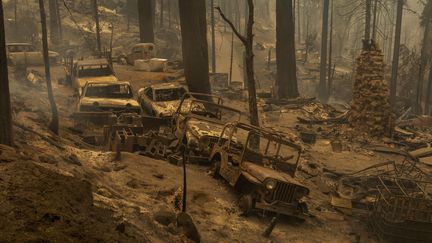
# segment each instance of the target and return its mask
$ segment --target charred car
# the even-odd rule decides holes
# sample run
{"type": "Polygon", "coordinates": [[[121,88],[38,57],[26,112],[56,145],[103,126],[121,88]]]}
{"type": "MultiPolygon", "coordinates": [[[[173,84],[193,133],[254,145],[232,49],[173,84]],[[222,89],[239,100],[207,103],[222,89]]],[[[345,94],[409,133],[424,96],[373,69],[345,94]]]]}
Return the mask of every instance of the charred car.
{"type": "MultiPolygon", "coordinates": [[[[42,51],[36,49],[32,44],[26,43],[9,43],[6,45],[8,64],[11,65],[44,65],[44,59],[42,51]]],[[[62,60],[58,52],[49,51],[48,56],[49,54],[49,60],[51,64],[57,64],[62,60]]]]}
{"type": "Polygon", "coordinates": [[[217,142],[214,146],[210,156],[210,160],[212,165],[212,172],[215,177],[221,177],[225,180],[240,193],[239,207],[243,215],[248,215],[254,210],[261,210],[286,215],[302,217],[308,210],[305,203],[300,200],[309,194],[309,189],[294,179],[301,154],[302,147],[292,142],[283,136],[273,132],[249,125],[240,123],[229,123],[223,129],[217,142]]]}
{"type": "Polygon", "coordinates": [[[216,96],[200,94],[188,93],[183,96],[183,97],[177,110],[173,117],[173,132],[179,140],[180,144],[183,149],[185,157],[189,162],[195,162],[199,163],[204,162],[208,162],[208,157],[214,144],[218,139],[226,123],[234,121],[239,122],[242,114],[239,110],[224,106],[221,98],[216,96]]]}
{"type": "Polygon", "coordinates": [[[144,112],[152,116],[164,118],[168,117],[172,117],[177,110],[182,98],[188,91],[182,86],[178,84],[157,84],[144,88],[140,89],[138,92],[138,100],[144,112]]]}
{"type": "Polygon", "coordinates": [[[114,75],[114,71],[109,63],[106,59],[90,59],[86,60],[81,60],[73,63],[73,65],[70,70],[67,70],[67,78],[72,84],[79,91],[80,95],[88,81],[94,82],[114,82],[118,81],[117,77],[114,75]]]}
{"type": "Polygon", "coordinates": [[[139,104],[134,98],[133,92],[129,82],[109,81],[88,81],[84,87],[82,94],[79,100],[77,109],[78,113],[94,113],[105,112],[117,114],[126,113],[140,113],[141,111],[139,104]]]}
{"type": "Polygon", "coordinates": [[[115,60],[119,63],[133,65],[136,60],[148,60],[154,58],[156,53],[156,49],[154,44],[152,43],[139,43],[133,45],[130,50],[129,53],[125,53],[123,48],[114,48],[113,51],[113,56],[115,60]]]}

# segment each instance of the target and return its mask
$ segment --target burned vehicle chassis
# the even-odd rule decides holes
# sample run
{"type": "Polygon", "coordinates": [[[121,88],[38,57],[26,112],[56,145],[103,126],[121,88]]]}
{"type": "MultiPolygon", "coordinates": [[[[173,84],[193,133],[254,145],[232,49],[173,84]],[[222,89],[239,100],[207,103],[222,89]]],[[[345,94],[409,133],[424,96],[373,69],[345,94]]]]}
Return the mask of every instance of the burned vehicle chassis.
{"type": "Polygon", "coordinates": [[[371,227],[380,238],[394,242],[432,242],[432,199],[431,201],[432,186],[431,182],[403,178],[401,177],[380,177],[379,178],[380,183],[377,187],[377,195],[370,217],[370,223],[371,227]]]}
{"type": "Polygon", "coordinates": [[[309,189],[298,182],[294,178],[299,161],[302,149],[299,145],[293,143],[281,135],[260,128],[245,124],[239,123],[229,123],[225,127],[220,137],[211,154],[212,172],[215,177],[221,177],[225,180],[240,193],[239,203],[239,207],[243,215],[248,215],[254,210],[260,210],[284,215],[295,216],[302,218],[307,212],[307,205],[300,200],[309,194],[309,189]],[[254,143],[258,142],[252,138],[252,133],[268,140],[266,147],[266,151],[263,158],[267,153],[271,142],[275,142],[277,146],[277,151],[274,157],[270,156],[266,158],[270,161],[271,167],[258,164],[250,161],[250,156],[262,156],[255,152],[249,151],[247,147],[250,142],[254,143]],[[249,132],[240,155],[237,148],[233,149],[234,131],[239,128],[249,132]],[[296,151],[298,157],[283,158],[278,156],[282,145],[287,146],[296,151]],[[285,162],[290,159],[295,160],[294,164],[289,164],[285,162]],[[228,136],[224,137],[225,133],[228,129],[232,129],[228,136]],[[237,155],[237,162],[235,158],[237,155]]]}

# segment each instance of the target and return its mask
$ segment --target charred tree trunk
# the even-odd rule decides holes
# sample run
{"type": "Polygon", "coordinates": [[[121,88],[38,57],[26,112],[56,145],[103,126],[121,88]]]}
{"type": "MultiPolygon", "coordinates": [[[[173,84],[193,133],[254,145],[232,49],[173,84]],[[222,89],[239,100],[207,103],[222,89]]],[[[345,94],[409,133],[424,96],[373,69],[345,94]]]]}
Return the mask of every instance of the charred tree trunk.
{"type": "Polygon", "coordinates": [[[51,81],[50,68],[49,58],[48,51],[48,43],[47,36],[46,17],[44,5],[43,0],[39,0],[40,14],[42,30],[43,55],[44,59],[45,69],[46,82],[48,94],[48,97],[52,113],[52,118],[49,127],[50,130],[57,135],[59,134],[59,120],[57,107],[54,98],[51,81]]]}
{"type": "Polygon", "coordinates": [[[373,20],[372,35],[372,41],[376,42],[377,41],[376,37],[378,25],[378,0],[374,0],[374,16],[373,20]]]}
{"type": "Polygon", "coordinates": [[[205,1],[199,0],[179,0],[179,7],[182,42],[182,46],[184,69],[186,81],[191,92],[206,93],[211,93],[211,89],[209,79],[208,50],[207,35],[206,10],[205,1]]]}
{"type": "MultiPolygon", "coordinates": [[[[297,21],[298,32],[297,30],[298,34],[298,43],[300,46],[301,42],[301,27],[302,21],[301,23],[300,7],[300,0],[297,4],[297,19],[296,23],[297,21]]],[[[294,11],[295,13],[295,10],[294,11]]]]}
{"type": "Polygon", "coordinates": [[[365,7],[366,5],[365,14],[365,25],[364,44],[364,48],[368,48],[370,42],[371,36],[371,18],[372,12],[371,14],[372,6],[372,0],[366,0],[365,7]]]}
{"type": "Polygon", "coordinates": [[[94,18],[96,25],[96,39],[97,49],[98,55],[101,55],[102,51],[101,43],[100,32],[99,15],[98,8],[98,4],[97,0],[94,0],[92,1],[93,5],[93,10],[94,18]]]}
{"type": "Polygon", "coordinates": [[[332,93],[331,88],[332,90],[332,74],[333,74],[332,70],[332,66],[333,46],[333,28],[334,8],[334,3],[332,0],[331,5],[330,24],[329,50],[328,63],[328,73],[327,94],[327,98],[331,98],[330,97],[332,93]]]}
{"type": "Polygon", "coordinates": [[[404,0],[398,0],[397,7],[396,28],[395,34],[395,38],[393,54],[392,70],[390,88],[390,101],[393,108],[396,102],[397,83],[397,79],[399,62],[400,47],[402,26],[403,10],[404,0]]]}
{"type": "Polygon", "coordinates": [[[160,20],[159,27],[162,28],[163,28],[164,24],[164,0],[160,0],[160,20]]]}
{"type": "Polygon", "coordinates": [[[216,52],[215,29],[215,24],[214,7],[214,0],[211,0],[211,5],[210,3],[211,9],[210,8],[211,14],[211,31],[212,49],[212,72],[215,73],[216,73],[216,52]]]}
{"type": "Polygon", "coordinates": [[[432,64],[429,73],[429,78],[427,87],[427,91],[425,105],[425,114],[430,115],[432,114],[431,111],[430,107],[432,92],[432,64]]]}
{"type": "Polygon", "coordinates": [[[145,43],[154,43],[154,32],[153,15],[152,10],[153,12],[152,1],[150,0],[139,0],[138,3],[139,26],[140,32],[140,42],[145,43]]]}
{"type": "Polygon", "coordinates": [[[417,113],[420,114],[422,105],[423,98],[423,94],[424,78],[427,65],[429,62],[431,51],[431,45],[429,41],[431,32],[430,29],[432,27],[431,23],[432,11],[432,1],[428,1],[423,14],[423,20],[422,24],[424,28],[424,31],[422,45],[420,61],[419,74],[417,86],[417,113]]]}
{"type": "Polygon", "coordinates": [[[59,44],[60,30],[59,26],[58,5],[57,0],[49,0],[49,9],[50,19],[49,17],[50,23],[50,37],[51,43],[56,45],[59,44]]]}
{"type": "Polygon", "coordinates": [[[276,49],[277,71],[277,85],[279,98],[297,98],[299,95],[297,83],[296,68],[296,59],[294,34],[295,30],[293,11],[293,4],[292,0],[276,0],[276,49]]]}
{"type": "Polygon", "coordinates": [[[7,57],[6,52],[5,39],[4,18],[2,1],[0,1],[0,63],[0,144],[3,144],[11,146],[13,142],[12,135],[12,128],[11,109],[9,87],[8,75],[7,62],[7,57]]]}
{"type": "Polygon", "coordinates": [[[247,87],[249,95],[249,103],[250,123],[255,126],[259,126],[259,121],[257,104],[256,93],[256,86],[254,74],[254,64],[253,41],[254,9],[254,5],[253,0],[246,0],[247,6],[248,17],[247,21],[246,30],[247,35],[243,36],[235,27],[233,23],[226,17],[220,8],[217,8],[220,14],[224,21],[228,23],[237,37],[238,37],[245,47],[245,63],[246,69],[247,87]]]}
{"type": "Polygon", "coordinates": [[[328,33],[329,5],[329,0],[324,0],[322,19],[322,27],[321,54],[320,75],[320,80],[318,94],[319,92],[319,97],[321,101],[325,101],[327,98],[327,87],[326,82],[327,60],[327,55],[328,37],[328,33]]]}

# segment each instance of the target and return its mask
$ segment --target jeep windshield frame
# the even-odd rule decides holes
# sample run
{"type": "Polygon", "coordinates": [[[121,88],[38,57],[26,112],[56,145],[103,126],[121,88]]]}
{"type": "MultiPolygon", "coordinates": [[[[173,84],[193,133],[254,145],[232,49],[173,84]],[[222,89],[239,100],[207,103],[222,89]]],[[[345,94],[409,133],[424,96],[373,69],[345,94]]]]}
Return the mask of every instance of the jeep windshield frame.
{"type": "Polygon", "coordinates": [[[276,163],[286,162],[285,164],[295,168],[289,172],[294,177],[298,167],[302,151],[302,147],[300,145],[296,144],[281,134],[247,124],[233,122],[225,125],[221,133],[218,142],[219,147],[227,143],[227,148],[230,153],[235,148],[240,154],[239,165],[246,162],[257,164],[261,166],[277,166],[276,163]],[[282,156],[283,151],[286,147],[290,148],[297,153],[297,157],[292,156],[286,157],[282,156]],[[244,133],[243,137],[237,136],[240,129],[244,133]],[[296,159],[294,163],[289,163],[287,162],[292,159],[296,159]],[[263,162],[266,159],[267,163],[263,162]]]}
{"type": "Polygon", "coordinates": [[[183,97],[178,108],[176,112],[176,116],[183,115],[181,116],[193,117],[199,119],[211,120],[215,120],[219,123],[225,124],[229,122],[223,122],[223,115],[226,113],[232,113],[235,117],[229,121],[240,122],[242,114],[239,110],[229,107],[222,105],[223,101],[221,97],[217,96],[204,94],[194,93],[186,93],[183,97]],[[194,98],[197,97],[201,97],[205,98],[209,100],[216,99],[215,102],[194,98]],[[195,110],[194,108],[199,108],[195,110]],[[186,103],[185,101],[189,101],[186,103]]]}

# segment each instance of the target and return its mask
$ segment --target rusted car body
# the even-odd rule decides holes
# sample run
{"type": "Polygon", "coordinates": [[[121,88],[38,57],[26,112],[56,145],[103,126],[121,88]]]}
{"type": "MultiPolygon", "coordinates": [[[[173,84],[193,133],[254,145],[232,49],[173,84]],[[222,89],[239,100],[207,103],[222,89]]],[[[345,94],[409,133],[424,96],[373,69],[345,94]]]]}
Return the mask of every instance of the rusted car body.
{"type": "Polygon", "coordinates": [[[178,108],[173,117],[173,132],[179,140],[180,144],[183,146],[186,157],[191,163],[193,161],[198,163],[203,162],[208,162],[208,157],[214,144],[218,139],[222,131],[225,124],[231,121],[240,121],[242,115],[240,111],[223,105],[223,100],[219,97],[210,95],[187,93],[182,99],[178,108]]]}
{"type": "Polygon", "coordinates": [[[152,85],[148,87],[140,89],[138,92],[138,100],[144,112],[148,114],[156,117],[160,117],[164,118],[173,116],[180,104],[182,98],[187,92],[186,88],[178,84],[169,83],[165,84],[158,84],[152,85]]]}
{"type": "MultiPolygon", "coordinates": [[[[6,45],[8,64],[11,65],[44,65],[44,60],[42,51],[37,50],[32,44],[26,43],[9,43],[6,45]]],[[[49,51],[49,60],[51,64],[57,64],[62,60],[58,52],[49,51]]]]}
{"type": "Polygon", "coordinates": [[[309,194],[309,189],[294,179],[302,149],[299,145],[293,143],[281,135],[277,134],[273,132],[249,125],[240,123],[229,123],[223,129],[217,142],[214,146],[209,158],[211,161],[213,174],[223,178],[240,193],[239,206],[243,215],[248,215],[252,210],[256,209],[273,212],[278,214],[302,216],[308,211],[305,203],[300,200],[309,194]]]}
{"type": "Polygon", "coordinates": [[[76,121],[81,122],[96,121],[92,123],[97,123],[101,125],[107,125],[103,122],[108,122],[107,118],[111,117],[115,120],[117,115],[124,113],[141,113],[141,109],[138,103],[134,98],[131,86],[129,82],[109,81],[88,81],[84,87],[77,106],[77,111],[74,115],[76,121]]]}
{"type": "Polygon", "coordinates": [[[66,70],[67,79],[70,79],[73,85],[79,91],[80,95],[85,85],[90,81],[95,82],[93,81],[100,82],[113,82],[118,81],[117,77],[114,74],[114,72],[107,59],[89,59],[87,60],[81,60],[74,63],[71,70],[66,70]]]}

